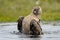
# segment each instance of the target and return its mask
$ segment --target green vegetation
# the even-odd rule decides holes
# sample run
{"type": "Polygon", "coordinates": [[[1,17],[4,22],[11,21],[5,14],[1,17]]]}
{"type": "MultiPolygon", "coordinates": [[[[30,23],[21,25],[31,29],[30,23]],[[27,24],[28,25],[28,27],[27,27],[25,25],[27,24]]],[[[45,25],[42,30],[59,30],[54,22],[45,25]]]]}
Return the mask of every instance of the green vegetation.
{"type": "MultiPolygon", "coordinates": [[[[25,16],[29,14],[29,12],[30,14],[32,9],[35,5],[36,0],[0,0],[0,22],[16,22],[19,16],[25,16]]],[[[53,21],[60,20],[60,0],[40,0],[40,5],[42,8],[42,13],[43,11],[42,16],[41,20],[48,21],[53,21]]]]}

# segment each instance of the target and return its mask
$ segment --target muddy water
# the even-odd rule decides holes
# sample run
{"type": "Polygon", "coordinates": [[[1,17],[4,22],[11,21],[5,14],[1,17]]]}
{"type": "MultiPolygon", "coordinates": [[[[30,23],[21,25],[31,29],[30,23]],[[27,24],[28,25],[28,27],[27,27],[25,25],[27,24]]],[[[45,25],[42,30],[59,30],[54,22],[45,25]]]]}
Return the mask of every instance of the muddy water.
{"type": "Polygon", "coordinates": [[[19,33],[17,29],[17,23],[0,23],[0,40],[60,40],[60,22],[52,22],[54,23],[50,22],[42,22],[41,24],[42,30],[43,28],[44,35],[41,35],[37,37],[33,36],[35,37],[31,37],[31,36],[19,33]]]}

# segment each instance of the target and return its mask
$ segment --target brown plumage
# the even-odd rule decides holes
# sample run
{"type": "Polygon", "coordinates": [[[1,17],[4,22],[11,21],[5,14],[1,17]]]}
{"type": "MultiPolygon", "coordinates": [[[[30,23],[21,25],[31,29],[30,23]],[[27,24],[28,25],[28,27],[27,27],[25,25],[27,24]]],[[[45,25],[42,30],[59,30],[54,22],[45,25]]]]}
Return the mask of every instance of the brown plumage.
{"type": "Polygon", "coordinates": [[[40,18],[41,15],[41,8],[39,6],[37,6],[33,8],[32,13],[25,17],[23,19],[21,18],[21,19],[19,19],[18,24],[22,26],[18,26],[19,31],[21,29],[22,33],[25,33],[25,34],[30,34],[30,35],[40,35],[42,31],[42,29],[39,23],[39,20],[40,20],[39,18],[40,18]],[[22,21],[22,22],[19,22],[22,21]],[[22,19],[22,20],[21,19],[22,19]],[[21,27],[21,28],[20,28],[21,27]]]}

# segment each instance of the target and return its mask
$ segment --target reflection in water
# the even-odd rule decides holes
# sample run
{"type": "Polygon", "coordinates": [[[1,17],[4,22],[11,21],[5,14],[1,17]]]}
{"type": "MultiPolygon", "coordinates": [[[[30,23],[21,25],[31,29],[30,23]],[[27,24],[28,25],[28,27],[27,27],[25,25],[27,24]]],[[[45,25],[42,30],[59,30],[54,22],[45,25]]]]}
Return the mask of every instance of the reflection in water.
{"type": "Polygon", "coordinates": [[[34,35],[26,35],[22,33],[14,31],[10,33],[12,34],[19,35],[19,38],[41,38],[43,36],[39,35],[40,36],[34,35]]]}
{"type": "Polygon", "coordinates": [[[40,36],[30,36],[30,38],[40,38],[40,36]]]}
{"type": "MultiPolygon", "coordinates": [[[[43,30],[44,34],[44,35],[35,36],[31,35],[26,35],[19,32],[18,33],[17,27],[17,23],[3,23],[1,24],[0,22],[0,40],[60,40],[60,26],[59,25],[55,26],[55,24],[53,27],[53,23],[51,24],[45,24],[41,23],[41,26],[43,30]]],[[[59,22],[59,24],[60,24],[60,23],[59,22]]]]}
{"type": "Polygon", "coordinates": [[[40,38],[31,38],[33,39],[29,39],[32,40],[40,40],[40,38]]]}

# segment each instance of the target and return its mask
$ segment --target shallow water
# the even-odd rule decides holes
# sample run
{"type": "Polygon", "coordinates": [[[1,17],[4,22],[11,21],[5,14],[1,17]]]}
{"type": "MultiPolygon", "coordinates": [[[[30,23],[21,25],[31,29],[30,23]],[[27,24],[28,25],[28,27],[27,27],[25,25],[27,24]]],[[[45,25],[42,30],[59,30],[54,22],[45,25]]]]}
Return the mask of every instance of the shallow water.
{"type": "Polygon", "coordinates": [[[17,27],[17,23],[0,23],[0,40],[60,40],[60,21],[59,23],[57,22],[42,22],[41,25],[42,29],[44,33],[44,35],[40,35],[39,37],[34,37],[36,36],[32,37],[28,35],[25,35],[18,32],[17,27]]]}

